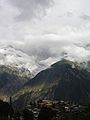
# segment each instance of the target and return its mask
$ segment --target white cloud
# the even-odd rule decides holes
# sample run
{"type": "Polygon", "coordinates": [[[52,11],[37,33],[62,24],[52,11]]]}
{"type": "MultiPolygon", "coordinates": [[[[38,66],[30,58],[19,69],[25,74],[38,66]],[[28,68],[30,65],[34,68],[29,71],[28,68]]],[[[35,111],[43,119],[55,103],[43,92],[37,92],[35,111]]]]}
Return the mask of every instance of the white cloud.
{"type": "Polygon", "coordinates": [[[71,46],[65,47],[64,50],[68,53],[68,57],[67,58],[72,60],[75,61],[81,62],[84,61],[82,62],[90,60],[90,51],[86,50],[82,47],[78,47],[78,46],[73,45],[71,46]]]}

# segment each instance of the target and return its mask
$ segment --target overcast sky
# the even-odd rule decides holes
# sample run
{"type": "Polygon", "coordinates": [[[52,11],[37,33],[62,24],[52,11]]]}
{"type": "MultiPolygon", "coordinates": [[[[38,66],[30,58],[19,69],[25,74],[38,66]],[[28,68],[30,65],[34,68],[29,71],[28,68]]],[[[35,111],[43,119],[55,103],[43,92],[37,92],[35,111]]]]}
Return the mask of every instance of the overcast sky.
{"type": "Polygon", "coordinates": [[[4,45],[11,44],[16,47],[19,48],[23,49],[25,51],[30,55],[32,55],[36,56],[40,59],[45,60],[52,58],[59,57],[62,51],[67,52],[68,52],[68,54],[72,56],[81,59],[79,58],[89,59],[90,55],[90,51],[80,46],[85,46],[86,44],[90,44],[90,0],[0,0],[0,46],[4,45]]]}

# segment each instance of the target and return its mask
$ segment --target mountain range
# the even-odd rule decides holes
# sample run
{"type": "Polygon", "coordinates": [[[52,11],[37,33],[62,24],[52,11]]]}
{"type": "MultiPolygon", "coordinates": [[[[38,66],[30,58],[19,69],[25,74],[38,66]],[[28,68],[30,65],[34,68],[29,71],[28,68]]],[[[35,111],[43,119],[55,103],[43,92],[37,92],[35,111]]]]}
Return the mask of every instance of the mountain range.
{"type": "MultiPolygon", "coordinates": [[[[67,52],[63,51],[61,54],[60,59],[54,58],[49,58],[45,60],[37,61],[34,57],[27,54],[23,51],[15,48],[13,46],[9,45],[10,46],[7,46],[0,48],[0,98],[4,98],[4,100],[7,100],[9,96],[13,96],[13,100],[15,104],[19,106],[23,106],[29,104],[31,100],[46,99],[56,100],[60,100],[71,101],[77,103],[88,103],[90,99],[90,61],[84,61],[80,63],[80,62],[68,60],[69,57],[67,52]]],[[[88,47],[89,49],[89,44],[88,47]]]]}

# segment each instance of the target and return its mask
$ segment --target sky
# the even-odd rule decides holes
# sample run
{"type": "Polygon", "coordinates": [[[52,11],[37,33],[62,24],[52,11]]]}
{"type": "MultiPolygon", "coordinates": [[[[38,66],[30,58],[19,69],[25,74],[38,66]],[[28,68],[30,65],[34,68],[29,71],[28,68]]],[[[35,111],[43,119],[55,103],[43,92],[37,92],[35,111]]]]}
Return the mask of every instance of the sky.
{"type": "Polygon", "coordinates": [[[88,46],[90,45],[90,0],[0,0],[0,46],[7,45],[12,45],[17,48],[21,49],[27,53],[29,55],[33,55],[38,60],[51,63],[55,60],[59,60],[61,55],[67,53],[68,55],[68,59],[76,60],[77,61],[86,60],[90,60],[90,48],[85,46],[89,45],[88,46]]]}

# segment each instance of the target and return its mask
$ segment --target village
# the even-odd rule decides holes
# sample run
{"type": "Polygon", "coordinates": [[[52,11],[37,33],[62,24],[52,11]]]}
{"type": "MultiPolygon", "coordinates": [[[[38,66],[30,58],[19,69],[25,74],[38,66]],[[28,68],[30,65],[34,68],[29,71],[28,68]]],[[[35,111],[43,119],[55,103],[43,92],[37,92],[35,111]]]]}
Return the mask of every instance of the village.
{"type": "Polygon", "coordinates": [[[18,110],[14,110],[13,106],[12,106],[9,104],[5,102],[1,101],[0,102],[0,120],[90,120],[90,106],[86,106],[86,105],[84,106],[76,104],[73,104],[69,102],[61,101],[44,100],[39,100],[36,102],[30,102],[30,104],[29,104],[21,110],[18,107],[18,110]]]}

